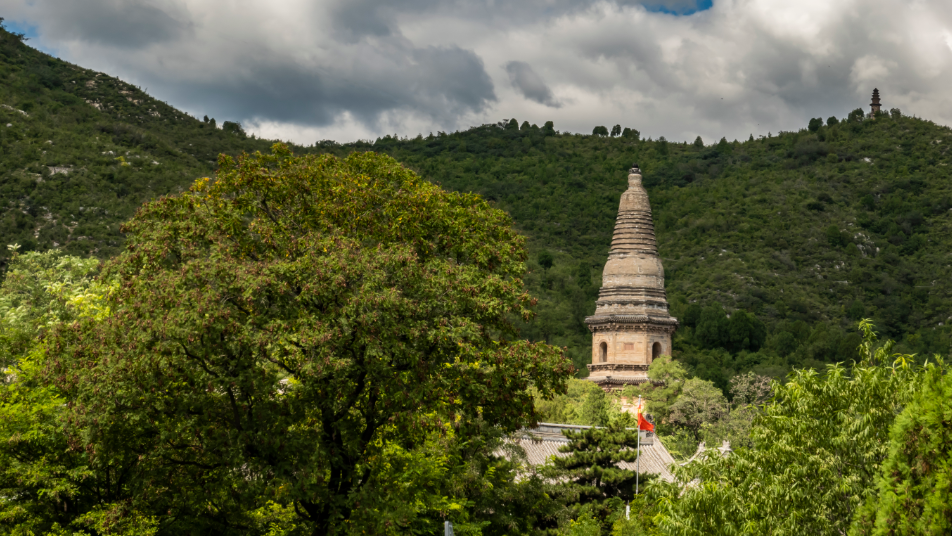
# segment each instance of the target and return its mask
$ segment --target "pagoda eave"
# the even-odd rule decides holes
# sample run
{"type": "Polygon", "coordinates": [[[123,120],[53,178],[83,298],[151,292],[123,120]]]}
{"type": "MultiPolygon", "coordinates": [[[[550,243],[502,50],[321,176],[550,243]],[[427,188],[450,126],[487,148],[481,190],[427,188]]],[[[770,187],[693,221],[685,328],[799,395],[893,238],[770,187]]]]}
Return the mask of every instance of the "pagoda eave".
{"type": "Polygon", "coordinates": [[[609,315],[597,315],[584,318],[585,323],[593,333],[600,331],[635,331],[673,333],[679,324],[676,318],[668,316],[663,317],[646,315],[620,314],[613,314],[609,315]]]}

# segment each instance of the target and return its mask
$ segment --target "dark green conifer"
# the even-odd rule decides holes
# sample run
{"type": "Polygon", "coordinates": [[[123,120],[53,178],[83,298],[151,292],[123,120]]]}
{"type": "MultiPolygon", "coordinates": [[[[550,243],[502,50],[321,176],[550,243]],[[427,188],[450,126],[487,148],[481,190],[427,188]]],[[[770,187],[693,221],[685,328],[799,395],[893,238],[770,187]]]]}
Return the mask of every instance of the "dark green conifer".
{"type": "MultiPolygon", "coordinates": [[[[563,488],[564,498],[577,514],[587,511],[592,513],[604,526],[609,523],[609,517],[635,497],[636,472],[618,467],[619,462],[637,462],[638,433],[637,424],[628,413],[617,414],[605,427],[594,427],[577,431],[562,431],[570,442],[559,450],[570,455],[553,460],[553,475],[568,480],[563,488]]],[[[648,475],[640,475],[641,485],[645,484],[648,475]]]]}

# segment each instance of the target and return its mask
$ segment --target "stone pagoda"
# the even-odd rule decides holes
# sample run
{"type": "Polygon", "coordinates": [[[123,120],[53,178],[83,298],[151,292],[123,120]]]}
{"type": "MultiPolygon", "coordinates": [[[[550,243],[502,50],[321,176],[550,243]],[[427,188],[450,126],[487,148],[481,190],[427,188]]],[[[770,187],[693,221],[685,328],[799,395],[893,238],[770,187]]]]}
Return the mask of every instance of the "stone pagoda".
{"type": "Polygon", "coordinates": [[[664,288],[664,271],[658,254],[650,206],[647,193],[642,184],[641,173],[636,164],[628,173],[628,190],[622,194],[610,252],[604,269],[602,283],[594,314],[584,320],[593,334],[592,361],[588,367],[590,374],[588,379],[606,390],[620,389],[629,384],[647,382],[647,368],[655,357],[671,354],[672,335],[678,324],[677,320],[670,316],[664,288]]]}
{"type": "Polygon", "coordinates": [[[870,105],[871,109],[870,117],[875,118],[876,114],[880,113],[881,109],[880,97],[878,88],[874,88],[870,105]]]}

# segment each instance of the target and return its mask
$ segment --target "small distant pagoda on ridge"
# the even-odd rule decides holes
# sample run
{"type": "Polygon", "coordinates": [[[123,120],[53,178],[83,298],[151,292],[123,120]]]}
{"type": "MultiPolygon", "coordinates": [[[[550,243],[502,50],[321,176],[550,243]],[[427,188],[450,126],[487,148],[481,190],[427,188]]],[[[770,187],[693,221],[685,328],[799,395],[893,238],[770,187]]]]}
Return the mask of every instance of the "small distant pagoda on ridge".
{"type": "Polygon", "coordinates": [[[635,164],[628,174],[628,189],[622,194],[609,256],[604,268],[602,285],[594,314],[584,320],[593,334],[592,361],[588,366],[590,380],[605,390],[618,390],[629,384],[638,384],[648,381],[647,370],[653,359],[663,355],[671,355],[672,335],[678,324],[678,320],[670,316],[664,288],[664,272],[657,248],[650,205],[639,167],[635,164]]]}
{"type": "Polygon", "coordinates": [[[870,104],[871,110],[870,117],[874,118],[881,110],[880,96],[878,88],[874,88],[872,95],[872,99],[870,104]]]}

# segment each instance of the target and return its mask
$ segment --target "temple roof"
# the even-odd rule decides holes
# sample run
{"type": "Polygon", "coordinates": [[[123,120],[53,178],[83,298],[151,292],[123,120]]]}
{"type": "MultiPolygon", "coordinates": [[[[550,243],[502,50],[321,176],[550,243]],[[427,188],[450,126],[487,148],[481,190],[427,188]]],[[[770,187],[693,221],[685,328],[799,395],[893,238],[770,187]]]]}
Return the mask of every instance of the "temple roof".
{"type": "MultiPolygon", "coordinates": [[[[560,447],[567,445],[569,441],[562,433],[563,430],[577,431],[592,428],[587,426],[547,423],[540,423],[537,428],[525,430],[518,433],[510,439],[510,443],[522,448],[526,455],[528,464],[535,466],[544,464],[553,457],[565,457],[570,454],[557,451],[560,447]]],[[[641,432],[642,436],[640,471],[643,474],[655,474],[666,481],[673,481],[673,476],[669,468],[676,462],[655,434],[648,432],[641,432]]],[[[618,462],[617,467],[624,469],[634,471],[638,468],[637,462],[618,462]]]]}

